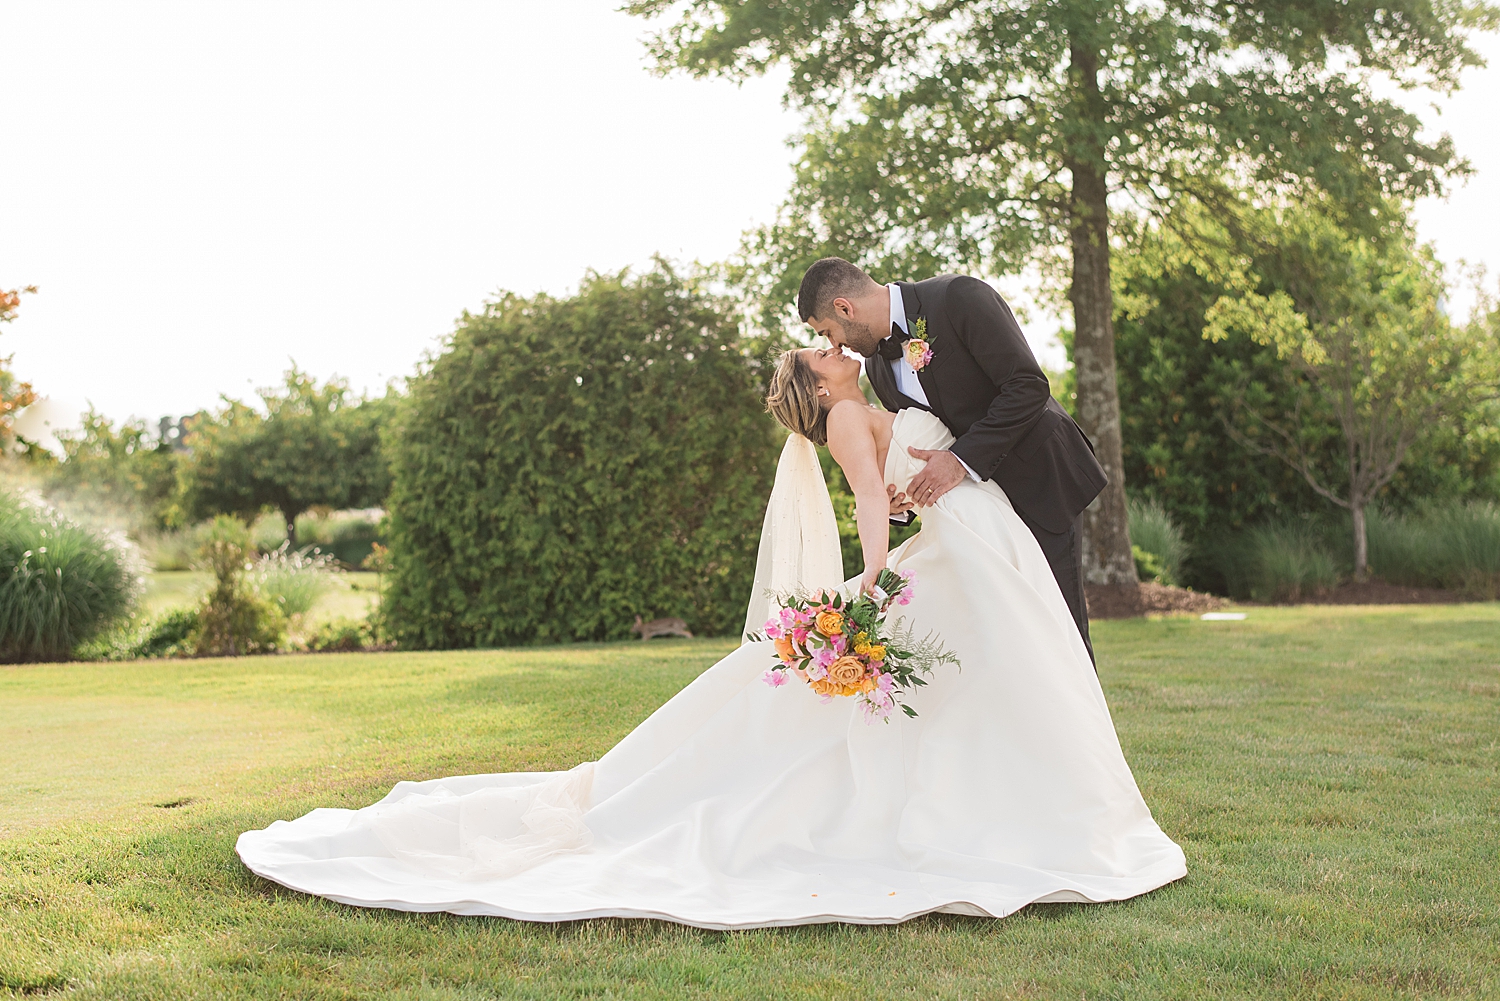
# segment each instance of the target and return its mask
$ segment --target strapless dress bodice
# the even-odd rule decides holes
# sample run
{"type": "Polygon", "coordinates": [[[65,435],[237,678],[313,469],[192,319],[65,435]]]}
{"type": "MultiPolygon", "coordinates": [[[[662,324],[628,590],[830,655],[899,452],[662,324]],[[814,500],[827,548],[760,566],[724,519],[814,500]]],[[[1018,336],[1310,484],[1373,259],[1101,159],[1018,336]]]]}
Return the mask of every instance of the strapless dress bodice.
{"type": "Polygon", "coordinates": [[[885,482],[896,486],[896,490],[904,492],[913,476],[924,467],[925,462],[914,458],[906,451],[910,447],[926,450],[942,450],[950,447],[956,440],[943,422],[930,412],[913,407],[899,411],[892,426],[892,437],[884,469],[885,482]]]}

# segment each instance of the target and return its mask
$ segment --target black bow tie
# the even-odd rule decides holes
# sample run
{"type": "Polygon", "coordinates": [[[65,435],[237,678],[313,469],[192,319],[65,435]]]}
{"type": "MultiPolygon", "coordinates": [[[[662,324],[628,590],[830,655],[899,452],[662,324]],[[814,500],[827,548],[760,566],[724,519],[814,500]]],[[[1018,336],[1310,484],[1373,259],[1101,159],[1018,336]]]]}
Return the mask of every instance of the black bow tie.
{"type": "Polygon", "coordinates": [[[904,343],[910,339],[910,335],[901,329],[899,325],[893,322],[890,335],[878,343],[877,352],[881,357],[889,361],[896,361],[902,357],[904,343]]]}

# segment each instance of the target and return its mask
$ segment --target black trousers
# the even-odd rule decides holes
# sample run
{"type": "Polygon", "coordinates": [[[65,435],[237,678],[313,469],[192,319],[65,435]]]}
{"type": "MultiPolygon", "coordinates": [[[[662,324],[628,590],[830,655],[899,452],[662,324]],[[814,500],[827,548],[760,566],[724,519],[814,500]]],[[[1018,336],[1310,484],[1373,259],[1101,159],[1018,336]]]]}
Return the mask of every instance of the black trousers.
{"type": "Polygon", "coordinates": [[[1094,662],[1094,652],[1091,645],[1087,608],[1083,585],[1081,562],[1080,529],[1081,515],[1065,533],[1057,534],[1040,527],[1022,512],[1017,511],[1040,545],[1074,619],[1090,657],[1094,662]]]}

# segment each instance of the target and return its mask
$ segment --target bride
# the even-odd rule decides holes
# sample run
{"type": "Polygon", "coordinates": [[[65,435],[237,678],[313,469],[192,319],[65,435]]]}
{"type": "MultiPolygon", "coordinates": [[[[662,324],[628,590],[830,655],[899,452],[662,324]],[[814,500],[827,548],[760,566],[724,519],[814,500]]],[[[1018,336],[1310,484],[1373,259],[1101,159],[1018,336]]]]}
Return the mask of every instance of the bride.
{"type": "Polygon", "coordinates": [[[715,930],[832,922],[895,923],[933,912],[1002,917],[1036,901],[1121,901],[1184,876],[1184,853],[1155,824],[1126,763],[1088,653],[1041,549],[998,485],[968,479],[922,510],[922,531],[888,554],[887,483],[902,491],[921,465],[907,449],[944,449],[954,441],[940,420],[917,408],[889,414],[867,406],[858,386],[860,363],[834,349],[784,353],[772,381],[767,408],[790,430],[766,518],[744,644],[690,684],[600,759],[565,772],[476,775],[400,784],[380,802],[359,811],[325,809],[240,836],[236,851],[251,870],[284,886],[353,905],[555,921],[610,916],[657,918],[715,930]],[[776,593],[836,586],[842,575],[836,525],[813,444],[826,442],[855,492],[865,569],[845,593],[869,587],[884,566],[915,577],[914,596],[902,612],[914,629],[936,634],[962,665],[940,669],[907,700],[920,715],[869,725],[853,699],[822,700],[802,684],[771,687],[761,681],[774,659],[770,642],[756,641],[776,593]]]}

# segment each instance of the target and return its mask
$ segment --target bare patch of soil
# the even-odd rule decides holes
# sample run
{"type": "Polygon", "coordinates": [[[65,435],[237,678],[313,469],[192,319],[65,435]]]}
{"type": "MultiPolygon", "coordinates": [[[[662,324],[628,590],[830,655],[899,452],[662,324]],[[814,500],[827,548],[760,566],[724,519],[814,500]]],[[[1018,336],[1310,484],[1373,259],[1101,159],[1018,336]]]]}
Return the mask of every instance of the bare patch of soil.
{"type": "Polygon", "coordinates": [[[1151,614],[1189,613],[1194,614],[1216,610],[1224,606],[1227,601],[1216,596],[1187,589],[1150,582],[1141,582],[1138,587],[1085,585],[1089,619],[1131,618],[1151,614]]]}

